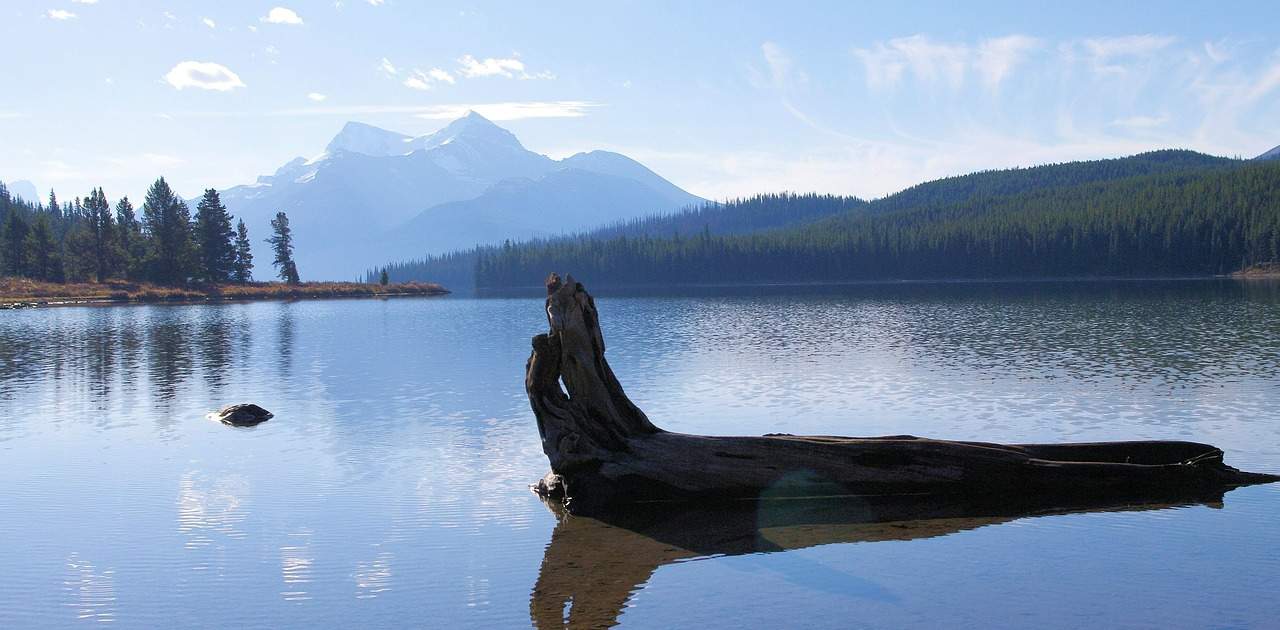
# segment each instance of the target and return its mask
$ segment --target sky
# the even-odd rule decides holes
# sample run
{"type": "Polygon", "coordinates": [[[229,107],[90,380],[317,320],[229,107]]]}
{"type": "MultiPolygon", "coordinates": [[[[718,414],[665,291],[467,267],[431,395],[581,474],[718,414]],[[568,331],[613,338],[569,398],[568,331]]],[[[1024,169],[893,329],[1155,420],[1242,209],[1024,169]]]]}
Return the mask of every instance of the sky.
{"type": "Polygon", "coordinates": [[[161,174],[184,196],[254,181],[293,158],[317,156],[347,120],[356,120],[413,135],[429,133],[472,108],[514,132],[529,149],[558,158],[594,148],[622,152],[695,194],[716,199],[787,190],[882,196],[923,181],[978,170],[1120,156],[1161,148],[1187,148],[1219,155],[1253,157],[1280,143],[1280,2],[710,2],[583,2],[461,3],[396,0],[178,2],[174,0],[5,0],[0,6],[0,181],[28,180],[67,199],[103,185],[109,197],[138,197],[161,174]]]}

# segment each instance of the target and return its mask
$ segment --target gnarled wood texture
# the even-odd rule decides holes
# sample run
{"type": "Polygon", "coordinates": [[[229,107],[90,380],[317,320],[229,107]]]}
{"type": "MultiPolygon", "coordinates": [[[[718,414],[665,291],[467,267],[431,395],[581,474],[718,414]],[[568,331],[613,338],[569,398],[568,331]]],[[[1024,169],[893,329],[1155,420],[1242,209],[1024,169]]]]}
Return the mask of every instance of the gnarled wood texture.
{"type": "Polygon", "coordinates": [[[552,472],[536,485],[539,493],[562,501],[574,513],[595,512],[634,502],[681,500],[718,501],[775,497],[828,497],[846,495],[898,495],[902,494],[1024,496],[1034,493],[1092,493],[1118,490],[1227,487],[1277,481],[1280,477],[1243,472],[1224,464],[1222,451],[1210,445],[1176,441],[1158,441],[1044,445],[1011,445],[937,440],[906,436],[859,438],[823,436],[768,435],[759,437],[726,437],[679,434],[658,429],[627,397],[605,359],[605,345],[594,300],[570,275],[563,280],[553,273],[547,281],[546,311],[551,331],[533,337],[533,351],[526,367],[526,388],[552,472]]]}

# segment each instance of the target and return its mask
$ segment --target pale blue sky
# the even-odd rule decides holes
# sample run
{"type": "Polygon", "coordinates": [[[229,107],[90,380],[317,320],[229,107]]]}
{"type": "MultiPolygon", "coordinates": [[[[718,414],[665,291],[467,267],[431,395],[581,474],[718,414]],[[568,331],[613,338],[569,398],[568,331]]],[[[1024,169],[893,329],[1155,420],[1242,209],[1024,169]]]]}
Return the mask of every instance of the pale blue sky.
{"type": "Polygon", "coordinates": [[[348,119],[417,135],[436,129],[471,106],[518,134],[528,148],[557,157],[596,147],[625,152],[695,194],[716,198],[782,189],[878,196],[927,179],[981,169],[1120,155],[1156,148],[1185,147],[1218,154],[1252,156],[1280,143],[1280,2],[823,3],[601,2],[459,3],[394,0],[193,2],[100,0],[6,0],[0,8],[4,87],[0,88],[0,181],[28,179],[69,199],[101,184],[111,198],[139,195],[161,173],[183,194],[250,182],[296,156],[315,156],[348,119]]]}

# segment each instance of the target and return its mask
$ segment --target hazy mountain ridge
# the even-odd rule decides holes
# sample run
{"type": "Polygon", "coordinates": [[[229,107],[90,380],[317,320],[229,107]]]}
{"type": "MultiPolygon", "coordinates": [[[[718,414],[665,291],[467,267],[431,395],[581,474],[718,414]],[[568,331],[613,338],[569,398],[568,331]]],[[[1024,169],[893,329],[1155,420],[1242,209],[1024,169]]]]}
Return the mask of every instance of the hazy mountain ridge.
{"type": "MultiPolygon", "coordinates": [[[[299,269],[307,278],[342,279],[355,277],[373,256],[407,258],[490,242],[580,231],[598,225],[682,207],[703,201],[623,155],[600,151],[580,154],[558,161],[526,149],[515,135],[473,112],[428,135],[414,137],[351,121],[328,143],[325,153],[312,159],[296,158],[252,184],[230,188],[221,193],[225,205],[236,216],[244,219],[254,239],[255,257],[261,264],[271,259],[264,242],[270,218],[279,210],[288,213],[293,224],[299,269]],[[538,207],[537,220],[529,220],[529,205],[538,207]]],[[[258,276],[269,275],[269,267],[259,264],[258,276]]]]}
{"type": "Polygon", "coordinates": [[[1234,160],[1185,151],[1160,151],[1123,158],[979,173],[931,182],[809,224],[738,235],[674,238],[583,238],[524,243],[508,248],[481,250],[475,263],[478,287],[528,286],[547,269],[573,269],[578,278],[598,284],[813,282],[840,282],[869,280],[1092,276],[1165,276],[1219,274],[1260,262],[1280,260],[1280,163],[1234,160]]]}

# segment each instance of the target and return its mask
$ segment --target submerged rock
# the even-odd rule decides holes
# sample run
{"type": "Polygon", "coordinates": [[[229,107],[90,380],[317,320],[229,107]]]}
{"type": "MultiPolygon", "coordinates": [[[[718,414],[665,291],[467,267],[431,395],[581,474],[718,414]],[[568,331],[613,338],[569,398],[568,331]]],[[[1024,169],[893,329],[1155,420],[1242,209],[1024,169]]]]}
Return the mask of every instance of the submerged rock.
{"type": "Polygon", "coordinates": [[[255,404],[247,403],[245,404],[235,404],[223,408],[214,415],[219,421],[230,426],[247,427],[259,424],[273,417],[272,413],[255,404]]]}

